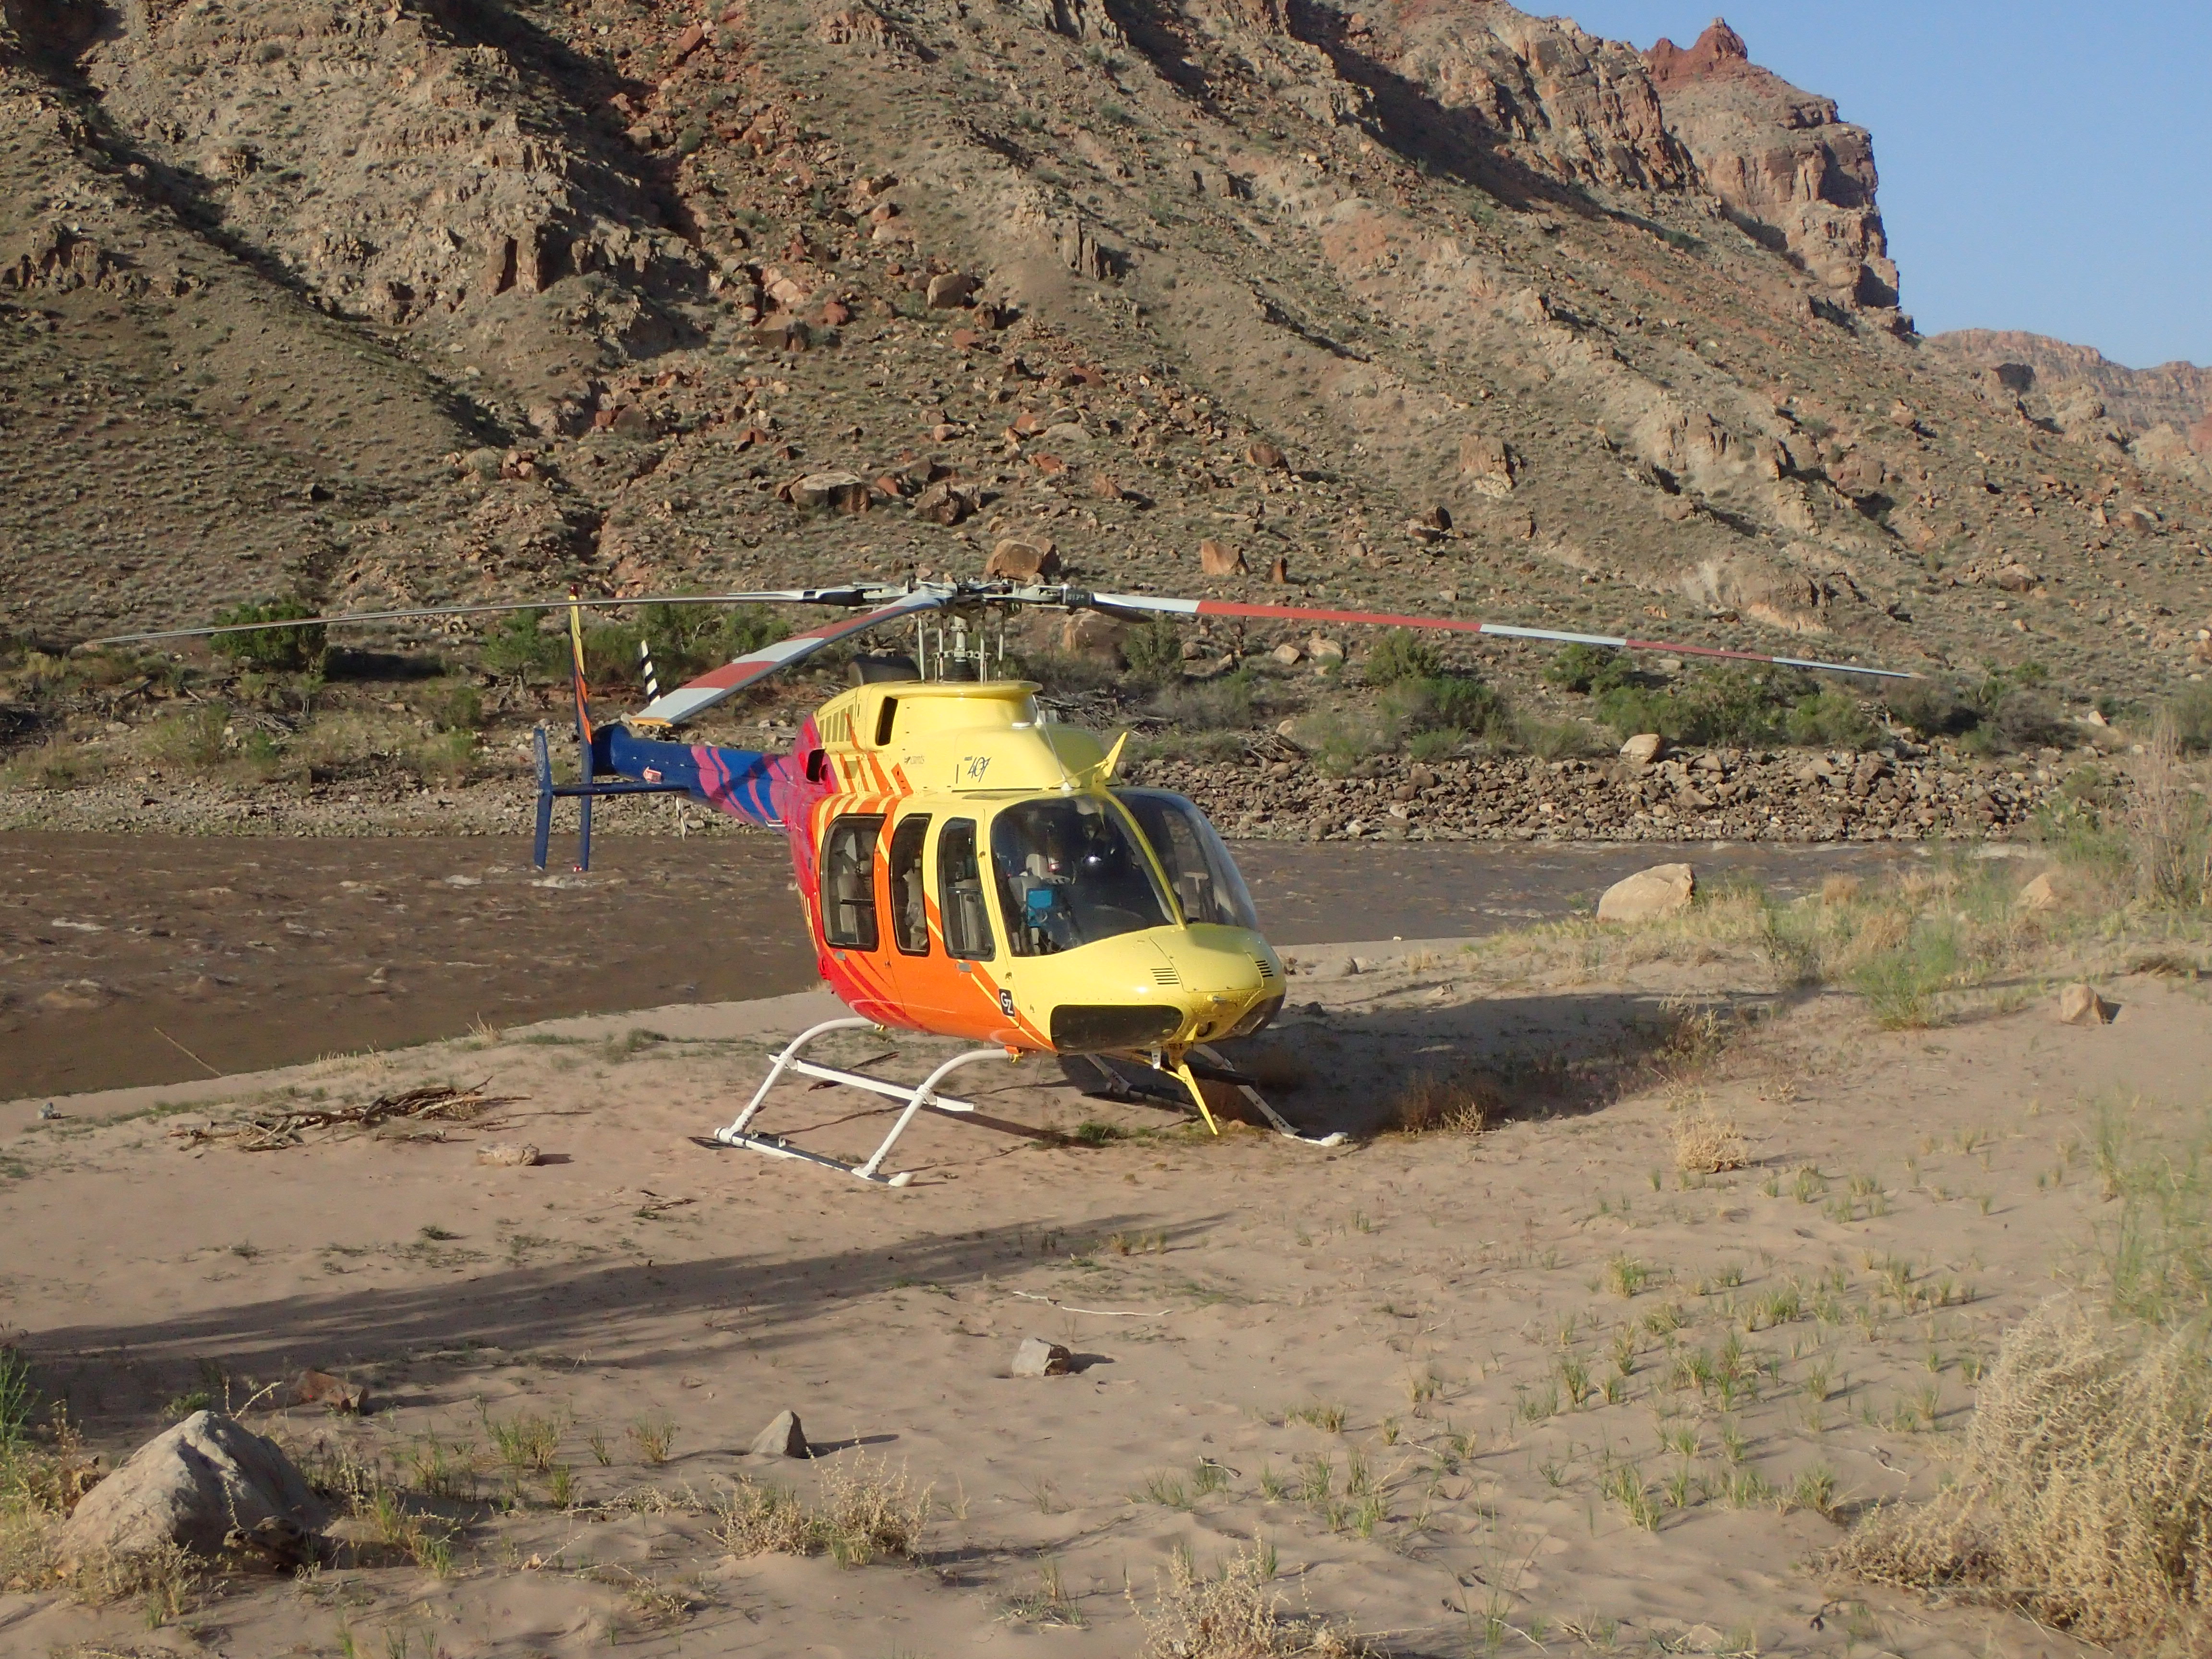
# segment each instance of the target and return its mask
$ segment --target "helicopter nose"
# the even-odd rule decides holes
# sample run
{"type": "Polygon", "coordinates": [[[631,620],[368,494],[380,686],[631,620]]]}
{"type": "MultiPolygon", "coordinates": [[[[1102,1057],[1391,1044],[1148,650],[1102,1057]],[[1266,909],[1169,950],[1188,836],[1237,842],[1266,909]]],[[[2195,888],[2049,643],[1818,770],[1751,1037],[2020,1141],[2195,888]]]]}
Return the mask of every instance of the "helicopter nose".
{"type": "Polygon", "coordinates": [[[1283,985],[1279,963],[1263,939],[1239,929],[1194,927],[1177,938],[1158,941],[1172,971],[1180,981],[1189,1018],[1191,1041],[1210,1041],[1241,1030],[1256,1009],[1279,1003],[1283,985]]]}

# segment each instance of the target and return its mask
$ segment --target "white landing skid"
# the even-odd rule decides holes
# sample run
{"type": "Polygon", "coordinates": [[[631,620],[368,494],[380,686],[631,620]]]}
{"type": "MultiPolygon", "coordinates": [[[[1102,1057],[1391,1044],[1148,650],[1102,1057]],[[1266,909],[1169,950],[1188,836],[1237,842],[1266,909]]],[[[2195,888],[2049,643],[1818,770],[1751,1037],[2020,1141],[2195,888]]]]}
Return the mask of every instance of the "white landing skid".
{"type": "Polygon", "coordinates": [[[999,1047],[969,1050],[945,1060],[920,1085],[905,1085],[861,1073],[824,1066],[799,1058],[804,1049],[817,1038],[831,1031],[884,1029],[866,1018],[846,1018],[823,1022],[801,1033],[775,1056],[769,1074],[734,1122],[714,1132],[714,1139],[724,1145],[814,1164],[879,1185],[903,1188],[914,1178],[910,1170],[885,1176],[880,1172],[893,1147],[917,1115],[925,1109],[951,1114],[970,1114],[977,1109],[972,1103],[937,1094],[938,1085],[956,1069],[981,1060],[1018,1058],[999,1047]],[[906,1106],[876,1152],[862,1164],[854,1164],[795,1146],[781,1136],[751,1132],[749,1128],[771,1091],[787,1072],[904,1101],[906,1106]]]}

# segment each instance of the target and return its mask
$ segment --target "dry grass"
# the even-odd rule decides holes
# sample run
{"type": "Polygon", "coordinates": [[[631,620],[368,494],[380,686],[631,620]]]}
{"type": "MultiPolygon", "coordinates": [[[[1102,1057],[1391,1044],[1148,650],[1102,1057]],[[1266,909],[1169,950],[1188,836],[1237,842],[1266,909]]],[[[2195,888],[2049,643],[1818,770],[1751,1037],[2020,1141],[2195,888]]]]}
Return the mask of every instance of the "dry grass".
{"type": "Polygon", "coordinates": [[[2188,910],[2212,903],[2212,808],[2203,788],[2193,784],[2183,760],[2178,730],[2170,714],[2160,717],[2135,775],[2135,788],[2126,817],[2126,835],[2134,856],[2139,896],[2150,905],[2166,909],[2188,910]]]}
{"type": "Polygon", "coordinates": [[[779,1553],[802,1556],[827,1553],[843,1566],[860,1566],[879,1559],[909,1559],[932,1512],[931,1489],[915,1490],[903,1470],[894,1473],[881,1465],[857,1459],[851,1467],[828,1472],[819,1498],[811,1504],[795,1492],[743,1476],[716,1507],[713,1535],[734,1554],[779,1553]]]}
{"type": "Polygon", "coordinates": [[[1480,1132],[1502,1112],[1503,1102],[1494,1086],[1476,1079],[1423,1073],[1409,1080],[1390,1107],[1384,1121],[1389,1130],[1410,1135],[1438,1133],[1473,1135],[1480,1132]]]}
{"type": "Polygon", "coordinates": [[[1749,1148],[1734,1118],[1704,1103],[1676,1114],[1671,1128],[1676,1169],[1685,1173],[1717,1173],[1746,1167],[1749,1148]]]}
{"type": "Polygon", "coordinates": [[[1249,1550],[1233,1558],[1212,1577],[1200,1577],[1188,1553],[1178,1552],[1169,1573],[1158,1582],[1152,1607],[1135,1607],[1145,1633],[1146,1659],[1353,1659],[1376,1652],[1348,1632],[1309,1615],[1285,1616],[1281,1595],[1268,1587],[1273,1575],[1272,1549],[1257,1543],[1249,1550]]]}
{"type": "Polygon", "coordinates": [[[2011,1603],[2094,1641],[2150,1642],[2197,1653],[2212,1637],[2212,1380],[2203,1330],[2192,1328],[2142,1337],[2094,1321],[2074,1304],[2054,1299],[2010,1333],[1979,1398],[1956,1481],[1927,1505],[1877,1510],[1837,1550],[1836,1564],[1867,1579],[1905,1586],[1965,1588],[2011,1603]]]}

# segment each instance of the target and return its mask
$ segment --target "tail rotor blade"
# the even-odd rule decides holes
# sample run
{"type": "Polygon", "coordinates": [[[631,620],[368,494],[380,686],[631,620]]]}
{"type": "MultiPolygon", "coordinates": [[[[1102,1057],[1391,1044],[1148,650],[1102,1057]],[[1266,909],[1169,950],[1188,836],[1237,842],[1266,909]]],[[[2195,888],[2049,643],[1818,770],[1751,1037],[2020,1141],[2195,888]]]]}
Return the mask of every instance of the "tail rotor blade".
{"type": "Polygon", "coordinates": [[[1194,599],[1153,595],[1071,592],[1068,602],[1125,617],[1221,617],[1443,630],[1565,644],[1577,643],[1632,651],[1658,651],[1690,656],[1771,664],[1816,672],[1850,674],[1887,679],[1917,679],[1923,677],[1906,672],[1697,645],[1537,628],[1465,619],[1254,604],[1219,599],[1194,599]]]}

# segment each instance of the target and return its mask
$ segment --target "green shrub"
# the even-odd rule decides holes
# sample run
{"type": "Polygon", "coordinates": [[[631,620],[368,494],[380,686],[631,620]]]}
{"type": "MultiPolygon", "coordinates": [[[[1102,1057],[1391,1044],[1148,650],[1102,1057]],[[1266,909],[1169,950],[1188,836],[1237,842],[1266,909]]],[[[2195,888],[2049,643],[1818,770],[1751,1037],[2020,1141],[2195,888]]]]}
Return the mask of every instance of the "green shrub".
{"type": "Polygon", "coordinates": [[[1368,654],[1362,668],[1367,684],[1382,688],[1409,681],[1430,681],[1443,674],[1442,650],[1435,642],[1410,629],[1395,629],[1385,631],[1368,654]]]}
{"type": "Polygon", "coordinates": [[[229,720],[228,709],[222,704],[201,704],[163,717],[154,724],[149,733],[153,750],[160,759],[172,763],[194,767],[213,766],[224,759],[227,753],[226,727],[229,720]]]}
{"type": "Polygon", "coordinates": [[[1820,697],[1819,689],[1804,672],[1776,666],[1731,665],[1696,670],[1675,685],[1656,690],[1631,684],[1619,686],[1598,697],[1600,717],[1623,738],[1650,731],[1675,742],[1700,745],[1753,746],[1778,740],[1784,733],[1790,713],[1802,702],[1820,697]]]}
{"type": "MultiPolygon", "coordinates": [[[[664,691],[769,642],[787,637],[790,629],[781,618],[765,608],[661,604],[645,606],[621,620],[588,624],[585,630],[585,672],[593,685],[641,685],[638,647],[641,640],[650,645],[657,680],[664,691]]],[[[830,660],[819,655],[814,660],[817,668],[830,660]]]]}
{"type": "Polygon", "coordinates": [[[1629,683],[1634,671],[1627,653],[1614,648],[1577,643],[1568,645],[1557,653],[1543,670],[1542,678],[1550,684],[1577,693],[1601,695],[1629,683]]]}
{"type": "Polygon", "coordinates": [[[1510,708],[1503,696],[1480,681],[1465,677],[1441,675],[1400,681],[1391,685],[1381,701],[1389,728],[1409,736],[1449,732],[1455,734],[1451,747],[1470,738],[1500,746],[1511,742],[1514,733],[1510,708]]]}
{"type": "Polygon", "coordinates": [[[1787,715],[1784,725],[1790,741],[1799,745],[1866,750],[1875,747],[1881,734],[1856,699],[1840,690],[1828,690],[1799,702],[1787,715]]]}
{"type": "Polygon", "coordinates": [[[483,698],[476,686],[465,681],[452,681],[435,684],[418,696],[417,705],[439,732],[477,732],[483,725],[483,698]]]}
{"type": "MultiPolygon", "coordinates": [[[[251,632],[214,635],[210,645],[219,654],[252,667],[286,672],[304,672],[320,665],[327,647],[326,629],[319,623],[291,627],[260,627],[251,632]]],[[[274,623],[314,616],[313,609],[295,600],[271,600],[258,605],[246,605],[217,614],[216,623],[224,626],[274,623]]]]}
{"type": "Polygon", "coordinates": [[[1132,679],[1142,685],[1157,686],[1170,684],[1182,678],[1183,631],[1177,623],[1164,617],[1149,620],[1129,629],[1121,639],[1121,654],[1132,679]]]}
{"type": "Polygon", "coordinates": [[[557,674],[564,661],[564,643],[559,635],[542,631],[541,625],[546,613],[539,609],[507,612],[486,635],[480,655],[484,667],[495,674],[513,676],[519,683],[557,674]]]}
{"type": "Polygon", "coordinates": [[[1892,720],[1923,739],[1961,734],[1978,723],[1981,715],[1974,705],[1953,684],[1939,679],[1925,678],[1893,684],[1884,692],[1884,703],[1892,720]]]}

